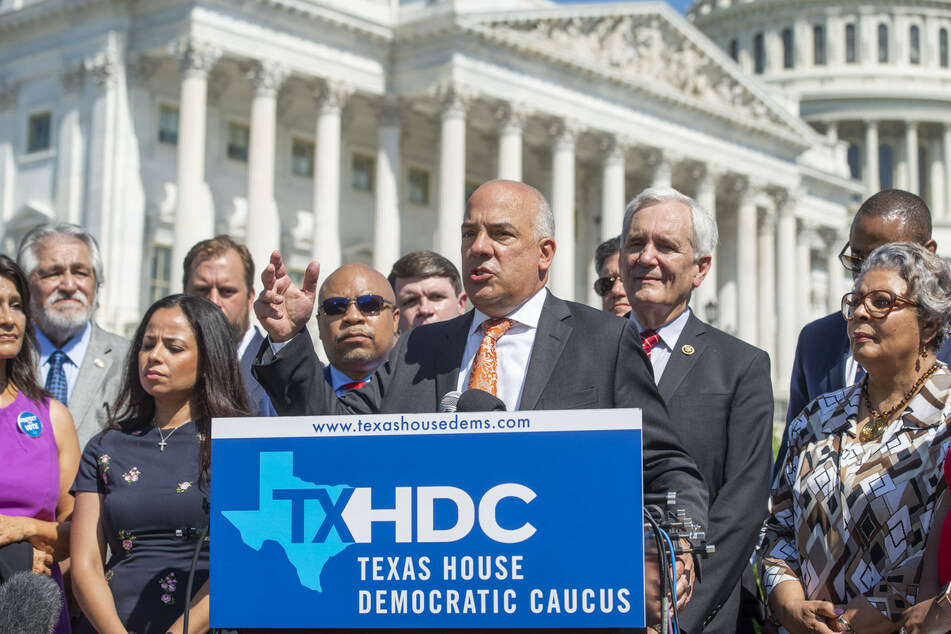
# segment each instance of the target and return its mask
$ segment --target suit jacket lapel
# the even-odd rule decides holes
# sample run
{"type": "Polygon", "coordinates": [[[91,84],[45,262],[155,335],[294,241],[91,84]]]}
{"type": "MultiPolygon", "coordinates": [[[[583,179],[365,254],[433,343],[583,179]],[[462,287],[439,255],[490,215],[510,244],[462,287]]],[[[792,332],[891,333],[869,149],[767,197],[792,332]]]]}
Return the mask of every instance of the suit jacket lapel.
{"type": "Polygon", "coordinates": [[[691,313],[678,340],[674,346],[669,359],[658,386],[659,391],[664,401],[668,402],[707,347],[702,336],[705,332],[705,324],[698,319],[691,313]],[[693,346],[694,351],[692,355],[685,354],[683,348],[687,345],[693,346]]]}
{"type": "Polygon", "coordinates": [[[535,409],[573,329],[569,322],[570,310],[565,302],[555,297],[549,293],[541,312],[520,401],[519,409],[526,410],[535,409]]]}
{"type": "Polygon", "coordinates": [[[111,353],[111,347],[103,335],[103,331],[94,323],[89,345],[81,364],[79,374],[69,404],[70,411],[74,413],[74,418],[77,424],[86,419],[86,414],[90,407],[94,407],[99,404],[93,402],[98,395],[100,386],[110,372],[113,361],[111,353]]]}
{"type": "Polygon", "coordinates": [[[465,316],[451,321],[444,335],[439,342],[434,342],[435,347],[434,352],[436,400],[438,405],[444,395],[448,392],[457,390],[459,375],[459,370],[466,346],[468,334],[473,318],[473,312],[469,311],[465,316]]]}

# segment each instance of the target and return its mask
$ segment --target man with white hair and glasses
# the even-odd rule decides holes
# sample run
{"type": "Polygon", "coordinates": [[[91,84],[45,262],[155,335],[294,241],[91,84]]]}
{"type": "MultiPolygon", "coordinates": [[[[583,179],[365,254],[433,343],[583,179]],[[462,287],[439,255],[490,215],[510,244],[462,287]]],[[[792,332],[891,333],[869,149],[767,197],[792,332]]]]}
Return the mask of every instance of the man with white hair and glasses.
{"type": "Polygon", "coordinates": [[[18,251],[17,262],[28,276],[39,351],[38,368],[41,381],[54,398],[66,405],[73,417],[81,447],[104,426],[112,402],[117,394],[122,373],[112,365],[122,364],[129,345],[128,340],[104,330],[92,321],[97,305],[97,291],[104,280],[102,259],[96,240],[80,226],[66,223],[38,225],[23,238],[18,251]]]}

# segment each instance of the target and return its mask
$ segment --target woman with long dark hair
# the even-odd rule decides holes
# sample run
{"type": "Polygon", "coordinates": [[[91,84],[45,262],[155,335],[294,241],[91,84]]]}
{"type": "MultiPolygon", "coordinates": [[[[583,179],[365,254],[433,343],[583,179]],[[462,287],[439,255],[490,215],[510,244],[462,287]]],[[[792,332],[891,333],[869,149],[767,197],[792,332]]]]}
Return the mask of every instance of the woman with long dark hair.
{"type": "MultiPolygon", "coordinates": [[[[151,305],[134,335],[122,386],[107,430],[86,445],[76,482],[76,508],[72,542],[75,593],[85,615],[84,631],[146,634],[182,631],[186,581],[195,545],[175,536],[175,530],[206,525],[209,521],[202,502],[208,496],[211,418],[249,415],[244,386],[230,328],[221,310],[211,302],[198,296],[172,295],[151,305]],[[107,543],[112,552],[111,560],[103,566],[107,543]]],[[[204,544],[199,562],[189,616],[190,632],[204,632],[208,626],[208,544],[204,544]]]]}
{"type": "MultiPolygon", "coordinates": [[[[40,387],[35,374],[36,344],[30,312],[29,284],[22,270],[8,256],[0,255],[0,391],[0,510],[0,546],[9,554],[16,548],[25,554],[26,562],[21,567],[52,574],[62,589],[62,580],[57,566],[47,567],[50,561],[44,552],[53,552],[53,560],[60,561],[68,557],[70,518],[74,507],[69,489],[76,472],[79,459],[79,448],[73,421],[66,407],[54,400],[40,387]]],[[[64,602],[55,632],[59,634],[70,632],[69,621],[64,602]]]]}

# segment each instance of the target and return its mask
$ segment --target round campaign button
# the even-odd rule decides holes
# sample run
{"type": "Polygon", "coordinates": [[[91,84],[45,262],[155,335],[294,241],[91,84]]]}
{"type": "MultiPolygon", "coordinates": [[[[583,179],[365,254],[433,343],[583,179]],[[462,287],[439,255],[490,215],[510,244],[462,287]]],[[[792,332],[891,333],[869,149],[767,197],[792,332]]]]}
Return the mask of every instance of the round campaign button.
{"type": "Polygon", "coordinates": [[[19,414],[17,418],[17,425],[21,432],[33,438],[36,438],[40,436],[43,430],[42,422],[36,414],[28,411],[24,411],[19,414]]]}

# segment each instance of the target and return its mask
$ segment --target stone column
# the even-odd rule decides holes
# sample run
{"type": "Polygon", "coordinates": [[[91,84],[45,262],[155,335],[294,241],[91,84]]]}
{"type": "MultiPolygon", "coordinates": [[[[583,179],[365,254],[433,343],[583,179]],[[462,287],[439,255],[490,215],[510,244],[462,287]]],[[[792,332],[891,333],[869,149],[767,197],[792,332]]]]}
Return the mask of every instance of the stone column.
{"type": "Polygon", "coordinates": [[[206,127],[207,119],[207,96],[208,76],[211,69],[221,56],[221,50],[183,37],[174,44],[173,51],[179,60],[182,74],[179,108],[179,124],[177,148],[176,204],[171,257],[171,273],[170,288],[173,293],[182,291],[183,261],[188,251],[195,242],[214,236],[214,210],[204,204],[206,127]]]}
{"type": "MultiPolygon", "coordinates": [[[[719,305],[717,272],[717,250],[712,255],[711,266],[701,286],[695,289],[691,301],[691,307],[700,319],[706,320],[706,306],[711,302],[719,305]]],[[[698,184],[695,198],[700,206],[707,210],[716,221],[716,186],[720,171],[714,165],[707,165],[697,170],[696,176],[698,184]]]]}
{"type": "Polygon", "coordinates": [[[551,205],[555,222],[555,235],[556,249],[554,262],[549,274],[549,285],[553,293],[560,298],[573,300],[575,295],[575,156],[577,136],[579,131],[577,123],[566,121],[558,121],[552,127],[551,132],[554,138],[552,154],[552,170],[551,205]]]}
{"type": "Polygon", "coordinates": [[[7,253],[15,253],[17,245],[10,240],[6,230],[6,223],[12,219],[13,213],[14,188],[16,181],[16,164],[14,158],[13,146],[16,127],[14,120],[18,98],[19,83],[15,81],[8,81],[4,78],[0,83],[0,236],[4,236],[0,248],[7,253]]]}
{"type": "Polygon", "coordinates": [[[670,187],[672,184],[672,166],[673,158],[662,151],[658,150],[651,153],[648,161],[653,167],[651,187],[670,187]]]}
{"type": "Polygon", "coordinates": [[[800,222],[795,261],[795,269],[797,274],[796,299],[798,308],[797,315],[797,328],[800,328],[811,320],[811,294],[812,286],[811,282],[812,268],[811,252],[812,244],[815,234],[815,229],[810,223],[800,222]]]}
{"type": "Polygon", "coordinates": [[[276,125],[276,110],[277,94],[288,74],[287,67],[272,61],[261,61],[254,64],[247,74],[253,86],[250,121],[248,168],[248,213],[246,243],[258,268],[262,269],[267,265],[272,251],[280,249],[281,228],[280,217],[274,197],[276,125]]]}
{"type": "Polygon", "coordinates": [[[379,114],[379,140],[376,161],[376,209],[374,221],[374,241],[373,264],[378,271],[388,272],[396,260],[402,255],[401,246],[401,223],[399,189],[400,173],[400,103],[398,97],[387,95],[381,99],[379,114]]]}
{"type": "Polygon", "coordinates": [[[797,222],[795,211],[797,201],[796,197],[789,197],[778,209],[777,243],[776,256],[778,277],[777,336],[776,363],[775,363],[777,380],[773,390],[787,396],[791,369],[793,365],[798,335],[799,320],[798,316],[796,255],[797,251],[797,222]]]}
{"type": "Polygon", "coordinates": [[[840,238],[838,231],[832,229],[821,230],[820,234],[826,245],[827,269],[827,285],[828,289],[827,302],[827,310],[831,313],[840,310],[841,304],[841,298],[847,291],[844,279],[846,272],[839,260],[838,255],[847,240],[840,238]]]}
{"type": "Polygon", "coordinates": [[[460,228],[465,206],[466,144],[466,119],[468,107],[473,97],[471,93],[454,82],[446,82],[437,87],[437,96],[442,105],[441,120],[438,212],[435,239],[435,251],[441,254],[460,267],[460,228]]]}
{"type": "Polygon", "coordinates": [[[622,229],[622,222],[626,204],[625,185],[625,160],[624,149],[616,136],[610,135],[605,137],[602,143],[604,154],[602,195],[601,234],[600,241],[605,241],[618,235],[622,229]]]}
{"type": "Polygon", "coordinates": [[[59,77],[62,90],[61,106],[62,112],[58,128],[56,183],[56,205],[59,219],[75,224],[82,224],[83,167],[84,157],[83,136],[81,130],[80,114],[81,106],[80,101],[85,79],[85,72],[82,64],[75,64],[63,71],[59,77]]]}
{"type": "Polygon", "coordinates": [[[918,141],[918,125],[915,121],[906,123],[905,148],[907,172],[907,178],[906,182],[909,191],[916,194],[920,194],[919,162],[918,141]]]}
{"type": "Polygon", "coordinates": [[[522,181],[522,158],[523,132],[527,111],[524,105],[507,103],[500,106],[496,111],[496,115],[500,123],[499,136],[498,178],[518,181],[522,181]]]}
{"type": "Polygon", "coordinates": [[[933,218],[942,218],[946,217],[947,202],[944,176],[943,139],[936,135],[929,134],[927,142],[929,147],[928,151],[929,197],[928,203],[932,213],[933,218]]]}
{"type": "Polygon", "coordinates": [[[313,258],[321,263],[322,269],[327,276],[341,265],[342,250],[339,226],[340,204],[341,122],[341,112],[346,100],[355,91],[350,86],[337,81],[321,80],[314,92],[318,113],[316,125],[314,197],[314,211],[313,258]]]}
{"type": "Polygon", "coordinates": [[[865,180],[867,196],[870,196],[880,191],[879,138],[877,121],[865,121],[865,180]]]}
{"type": "Polygon", "coordinates": [[[942,138],[944,169],[943,178],[946,195],[946,206],[939,210],[932,210],[938,218],[947,220],[951,215],[951,123],[944,123],[942,127],[942,138]]]}
{"type": "Polygon", "coordinates": [[[758,346],[767,352],[771,358],[775,358],[776,324],[776,300],[775,277],[776,230],[777,222],[776,211],[766,208],[759,218],[758,233],[758,260],[759,268],[757,277],[758,285],[758,346]]]}
{"type": "Polygon", "coordinates": [[[749,182],[740,197],[737,221],[737,337],[749,343],[757,345],[757,309],[759,305],[757,298],[758,286],[757,282],[758,260],[756,246],[757,242],[757,209],[755,201],[757,186],[749,182]]]}

